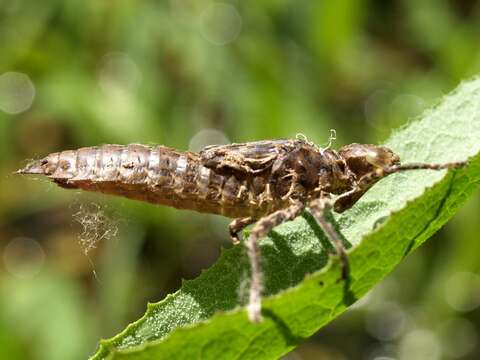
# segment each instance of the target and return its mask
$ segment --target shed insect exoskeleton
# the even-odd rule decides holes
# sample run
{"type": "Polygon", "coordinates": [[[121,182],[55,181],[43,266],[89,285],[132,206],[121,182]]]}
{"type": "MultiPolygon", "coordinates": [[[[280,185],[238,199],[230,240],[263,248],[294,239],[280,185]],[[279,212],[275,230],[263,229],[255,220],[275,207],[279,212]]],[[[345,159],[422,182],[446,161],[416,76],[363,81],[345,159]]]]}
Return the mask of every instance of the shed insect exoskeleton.
{"type": "Polygon", "coordinates": [[[235,244],[239,242],[237,234],[248,225],[255,223],[245,244],[252,268],[248,310],[249,319],[256,322],[261,320],[262,274],[258,241],[280,223],[294,219],[308,207],[320,226],[333,244],[341,260],[343,278],[348,277],[348,257],[338,234],[324,214],[330,209],[340,213],[354,205],[363,194],[378,181],[387,175],[406,170],[425,169],[437,170],[464,166],[464,162],[441,164],[400,164],[399,156],[386,147],[366,144],[349,144],[337,151],[330,148],[322,149],[302,138],[288,140],[271,140],[237,144],[208,146],[199,153],[179,151],[162,146],[150,147],[142,145],[106,145],[54,153],[19,170],[18,174],[44,174],[62,187],[75,188],[106,193],[173,207],[223,215],[234,219],[229,227],[231,238],[235,244]]]}

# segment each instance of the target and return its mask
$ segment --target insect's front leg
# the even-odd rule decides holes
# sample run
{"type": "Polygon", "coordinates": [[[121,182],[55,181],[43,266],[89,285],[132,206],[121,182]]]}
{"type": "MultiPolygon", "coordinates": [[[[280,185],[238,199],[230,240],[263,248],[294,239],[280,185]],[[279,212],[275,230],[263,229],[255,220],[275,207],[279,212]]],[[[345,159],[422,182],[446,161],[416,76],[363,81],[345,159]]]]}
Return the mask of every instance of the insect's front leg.
{"type": "Polygon", "coordinates": [[[260,261],[260,250],[258,246],[258,240],[268,234],[273,228],[282,223],[293,219],[300,215],[305,207],[303,203],[295,201],[289,208],[276,211],[260,219],[253,228],[246,243],[249,258],[251,266],[251,280],[249,298],[248,311],[249,319],[254,322],[258,322],[261,321],[261,302],[262,280],[263,275],[262,273],[260,261]]]}
{"type": "Polygon", "coordinates": [[[239,232],[249,225],[255,222],[256,220],[255,218],[251,217],[246,217],[242,218],[238,218],[232,221],[229,225],[229,229],[230,237],[234,245],[238,245],[240,242],[238,235],[239,232]]]}
{"type": "Polygon", "coordinates": [[[325,216],[326,212],[332,209],[334,205],[334,201],[328,197],[321,197],[310,201],[309,208],[311,213],[321,228],[333,244],[335,248],[337,254],[340,258],[341,264],[341,274],[343,280],[347,279],[349,274],[349,268],[348,257],[344,246],[341,238],[337,231],[329,220],[325,216]]]}

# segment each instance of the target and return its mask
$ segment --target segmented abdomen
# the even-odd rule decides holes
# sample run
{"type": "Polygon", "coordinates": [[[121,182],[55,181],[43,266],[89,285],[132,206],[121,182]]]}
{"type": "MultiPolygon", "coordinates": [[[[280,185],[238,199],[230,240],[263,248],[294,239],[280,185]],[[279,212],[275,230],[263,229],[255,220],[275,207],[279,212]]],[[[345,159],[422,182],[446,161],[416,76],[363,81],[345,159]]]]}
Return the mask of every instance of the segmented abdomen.
{"type": "Polygon", "coordinates": [[[162,146],[150,147],[142,145],[132,144],[127,146],[117,145],[108,145],[84,148],[51,154],[44,159],[41,165],[44,173],[50,177],[61,186],[101,192],[175,207],[181,209],[188,209],[203,212],[220,214],[229,217],[257,216],[269,210],[275,204],[257,200],[264,198],[266,188],[264,179],[260,178],[239,179],[232,175],[220,174],[202,165],[198,154],[190,152],[181,152],[162,146]]]}

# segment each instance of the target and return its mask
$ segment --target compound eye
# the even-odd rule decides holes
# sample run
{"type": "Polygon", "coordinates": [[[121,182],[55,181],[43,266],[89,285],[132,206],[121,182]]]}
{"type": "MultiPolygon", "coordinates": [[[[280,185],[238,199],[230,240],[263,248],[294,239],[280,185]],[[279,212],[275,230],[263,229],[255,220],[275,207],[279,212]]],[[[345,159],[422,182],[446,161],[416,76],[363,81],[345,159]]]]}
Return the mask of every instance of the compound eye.
{"type": "Polygon", "coordinates": [[[373,165],[376,165],[378,162],[378,154],[374,151],[368,151],[366,155],[365,156],[365,160],[367,160],[367,162],[373,165]]]}

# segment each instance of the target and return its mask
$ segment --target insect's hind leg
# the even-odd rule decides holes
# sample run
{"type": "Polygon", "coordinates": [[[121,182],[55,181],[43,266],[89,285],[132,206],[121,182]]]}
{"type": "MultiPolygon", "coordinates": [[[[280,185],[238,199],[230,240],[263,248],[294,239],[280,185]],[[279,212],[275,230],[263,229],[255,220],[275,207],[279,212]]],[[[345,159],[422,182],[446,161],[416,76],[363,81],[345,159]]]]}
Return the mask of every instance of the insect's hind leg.
{"type": "Polygon", "coordinates": [[[257,220],[256,219],[252,217],[245,217],[243,218],[238,218],[232,221],[229,225],[229,229],[230,237],[234,245],[238,245],[240,242],[238,235],[238,233],[244,229],[244,228],[253,223],[257,220]]]}
{"type": "Polygon", "coordinates": [[[347,280],[349,273],[349,266],[348,257],[344,246],[341,238],[337,231],[329,220],[325,216],[326,212],[333,208],[334,202],[330,198],[323,197],[310,201],[309,208],[311,213],[321,228],[327,236],[334,246],[337,254],[340,258],[341,264],[341,275],[343,280],[347,280]]]}
{"type": "Polygon", "coordinates": [[[305,206],[300,202],[296,202],[289,207],[272,213],[260,219],[253,228],[246,243],[247,251],[251,266],[251,281],[249,295],[248,314],[250,321],[257,322],[261,321],[261,302],[262,280],[263,275],[262,273],[260,261],[260,250],[258,244],[258,240],[262,237],[266,236],[273,228],[282,223],[293,219],[301,214],[305,206]]]}

